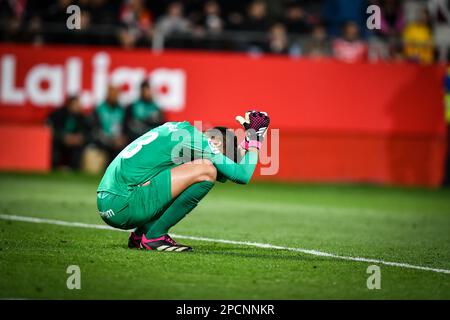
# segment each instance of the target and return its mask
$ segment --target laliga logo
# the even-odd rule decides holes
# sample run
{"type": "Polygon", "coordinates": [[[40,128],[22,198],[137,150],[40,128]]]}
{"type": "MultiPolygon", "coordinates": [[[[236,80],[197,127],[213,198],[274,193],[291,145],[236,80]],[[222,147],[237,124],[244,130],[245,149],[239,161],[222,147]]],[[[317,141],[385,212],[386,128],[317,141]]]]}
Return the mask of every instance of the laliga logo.
{"type": "Polygon", "coordinates": [[[26,71],[23,88],[16,85],[17,73],[17,60],[15,56],[10,54],[3,55],[0,60],[1,71],[0,88],[0,103],[8,105],[23,105],[27,102],[37,106],[58,106],[62,104],[66,95],[80,93],[81,101],[84,106],[91,106],[99,103],[104,100],[108,84],[112,83],[114,85],[128,90],[121,92],[120,103],[127,104],[139,97],[139,85],[144,79],[149,79],[152,87],[156,89],[155,99],[165,110],[178,111],[184,108],[185,102],[185,88],[186,76],[184,70],[177,69],[158,68],[149,73],[143,68],[120,67],[110,70],[110,58],[107,53],[101,52],[94,55],[92,61],[92,90],[84,90],[82,84],[83,79],[82,74],[84,70],[82,58],[76,57],[69,57],[63,65],[40,63],[26,71]]]}

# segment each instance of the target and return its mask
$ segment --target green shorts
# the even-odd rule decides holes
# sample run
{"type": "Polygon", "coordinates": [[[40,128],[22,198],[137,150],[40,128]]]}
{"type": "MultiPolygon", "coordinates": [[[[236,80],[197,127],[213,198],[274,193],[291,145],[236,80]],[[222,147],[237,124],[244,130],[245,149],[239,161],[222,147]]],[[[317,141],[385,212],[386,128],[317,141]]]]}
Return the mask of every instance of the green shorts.
{"type": "Polygon", "coordinates": [[[172,202],[171,191],[171,173],[169,169],[158,174],[148,182],[138,186],[131,192],[130,196],[123,196],[114,194],[106,191],[97,192],[97,207],[102,218],[107,224],[113,227],[123,229],[130,229],[139,227],[148,222],[153,220],[161,215],[167,207],[172,202]]]}

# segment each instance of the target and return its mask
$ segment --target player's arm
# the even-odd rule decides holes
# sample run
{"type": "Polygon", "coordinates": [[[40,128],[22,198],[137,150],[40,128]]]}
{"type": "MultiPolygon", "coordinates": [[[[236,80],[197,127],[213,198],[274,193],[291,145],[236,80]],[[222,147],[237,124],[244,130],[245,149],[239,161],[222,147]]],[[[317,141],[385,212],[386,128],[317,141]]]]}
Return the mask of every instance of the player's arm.
{"type": "Polygon", "coordinates": [[[224,155],[220,153],[215,155],[211,160],[216,168],[219,174],[229,180],[239,184],[247,184],[249,183],[254,172],[256,166],[258,162],[258,154],[259,152],[257,148],[249,148],[249,149],[239,163],[236,163],[224,155]]]}
{"type": "Polygon", "coordinates": [[[213,162],[218,171],[219,174],[236,183],[243,184],[249,183],[258,162],[259,149],[260,149],[268,127],[270,120],[265,112],[250,111],[246,113],[245,117],[237,117],[236,120],[243,126],[246,131],[246,137],[244,141],[240,146],[241,152],[243,156],[242,160],[237,164],[222,154],[218,154],[213,158],[213,162]]]}
{"type": "MultiPolygon", "coordinates": [[[[245,155],[245,154],[249,151],[242,146],[243,145],[238,145],[237,150],[238,155],[239,155],[238,159],[243,159],[245,155]]],[[[216,181],[224,183],[228,180],[224,175],[220,174],[220,171],[217,176],[217,177],[216,181]]]]}
{"type": "Polygon", "coordinates": [[[241,184],[247,184],[251,178],[258,161],[258,150],[256,149],[246,153],[239,163],[237,163],[232,160],[219,151],[216,147],[212,145],[206,136],[193,127],[188,127],[188,130],[192,130],[193,141],[186,139],[182,141],[184,148],[188,148],[189,152],[193,152],[195,158],[204,158],[210,160],[216,168],[218,173],[217,177],[217,181],[221,182],[225,182],[228,180],[241,184]],[[195,141],[200,141],[200,143],[195,143],[195,141]]]}

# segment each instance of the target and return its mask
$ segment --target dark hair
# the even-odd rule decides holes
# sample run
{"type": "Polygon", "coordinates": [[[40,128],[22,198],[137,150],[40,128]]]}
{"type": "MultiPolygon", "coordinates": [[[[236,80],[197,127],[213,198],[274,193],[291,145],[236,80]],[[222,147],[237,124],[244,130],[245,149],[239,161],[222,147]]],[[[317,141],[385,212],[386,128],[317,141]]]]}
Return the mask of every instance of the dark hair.
{"type": "Polygon", "coordinates": [[[75,101],[79,99],[79,96],[75,94],[73,94],[68,96],[67,95],[65,105],[68,106],[70,105],[75,101]]]}
{"type": "Polygon", "coordinates": [[[146,80],[145,80],[141,82],[140,88],[141,90],[145,88],[150,88],[150,85],[148,81],[146,80]]]}
{"type": "Polygon", "coordinates": [[[238,145],[237,138],[233,131],[226,127],[218,126],[210,129],[206,131],[207,135],[212,138],[218,138],[218,137],[222,139],[223,149],[223,154],[236,163],[240,161],[240,154],[238,149],[238,145]]]}

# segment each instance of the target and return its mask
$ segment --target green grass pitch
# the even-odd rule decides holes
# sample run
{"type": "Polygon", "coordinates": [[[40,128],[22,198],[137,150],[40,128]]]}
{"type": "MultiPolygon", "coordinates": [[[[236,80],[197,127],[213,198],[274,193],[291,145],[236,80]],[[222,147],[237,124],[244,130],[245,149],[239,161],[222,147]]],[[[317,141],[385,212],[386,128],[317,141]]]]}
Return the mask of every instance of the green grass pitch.
{"type": "MultiPolygon", "coordinates": [[[[240,245],[188,240],[181,241],[193,246],[195,251],[191,253],[160,253],[126,249],[128,233],[114,231],[5,220],[4,216],[0,221],[0,298],[77,299],[450,299],[450,274],[377,264],[381,269],[381,290],[369,290],[365,284],[369,275],[366,271],[371,263],[343,260],[298,252],[240,245]],[[69,265],[78,265],[81,270],[81,290],[69,290],[66,286],[67,275],[66,270],[69,265]]],[[[191,214],[172,230],[174,234],[241,241],[250,241],[294,248],[312,249],[344,256],[371,258],[433,268],[450,270],[450,190],[430,190],[341,185],[310,185],[255,183],[248,186],[240,186],[229,183],[216,185],[213,190],[191,214]]],[[[98,178],[60,173],[48,175],[0,174],[0,214],[43,218],[100,225],[104,224],[96,213],[95,194],[98,178]]]]}

